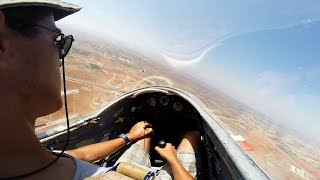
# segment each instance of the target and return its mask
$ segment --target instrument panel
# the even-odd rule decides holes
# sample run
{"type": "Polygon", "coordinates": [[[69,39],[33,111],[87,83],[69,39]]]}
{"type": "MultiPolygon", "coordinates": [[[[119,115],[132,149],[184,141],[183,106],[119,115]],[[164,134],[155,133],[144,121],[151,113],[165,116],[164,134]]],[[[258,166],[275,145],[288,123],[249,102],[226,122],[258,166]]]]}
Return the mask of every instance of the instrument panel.
{"type": "Polygon", "coordinates": [[[196,112],[196,111],[187,101],[180,97],[172,95],[168,95],[160,94],[162,95],[157,94],[153,94],[145,97],[133,106],[133,109],[138,109],[141,111],[145,111],[148,109],[153,108],[157,108],[160,110],[165,110],[168,112],[174,111],[178,113],[187,112],[196,112]]]}
{"type": "Polygon", "coordinates": [[[134,102],[135,102],[131,108],[131,111],[137,122],[143,120],[149,122],[154,130],[154,139],[159,140],[164,140],[173,144],[177,145],[180,141],[179,137],[183,135],[186,131],[198,129],[201,118],[199,114],[195,108],[187,101],[179,96],[173,95],[169,95],[161,93],[152,93],[150,94],[144,94],[137,97],[134,102]]]}

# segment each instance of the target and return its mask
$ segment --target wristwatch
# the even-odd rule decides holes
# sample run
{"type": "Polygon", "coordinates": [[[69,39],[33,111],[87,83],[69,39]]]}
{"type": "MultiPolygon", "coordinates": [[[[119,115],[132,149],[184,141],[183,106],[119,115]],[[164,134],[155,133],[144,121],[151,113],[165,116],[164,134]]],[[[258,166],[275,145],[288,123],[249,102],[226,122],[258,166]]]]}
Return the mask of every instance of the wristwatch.
{"type": "Polygon", "coordinates": [[[118,137],[123,139],[125,141],[126,145],[129,145],[131,142],[127,136],[127,135],[123,133],[118,136],[118,137]]]}

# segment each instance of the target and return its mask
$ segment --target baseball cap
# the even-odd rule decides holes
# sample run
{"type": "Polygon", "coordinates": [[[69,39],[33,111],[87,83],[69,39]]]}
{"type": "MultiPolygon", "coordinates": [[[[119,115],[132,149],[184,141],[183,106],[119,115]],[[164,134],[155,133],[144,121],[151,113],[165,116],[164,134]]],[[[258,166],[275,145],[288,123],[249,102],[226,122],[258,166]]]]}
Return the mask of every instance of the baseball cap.
{"type": "Polygon", "coordinates": [[[55,21],[56,21],[74,13],[80,10],[82,8],[81,7],[76,5],[59,0],[0,0],[0,10],[2,9],[16,7],[36,6],[39,6],[51,8],[53,10],[54,16],[55,21]]]}

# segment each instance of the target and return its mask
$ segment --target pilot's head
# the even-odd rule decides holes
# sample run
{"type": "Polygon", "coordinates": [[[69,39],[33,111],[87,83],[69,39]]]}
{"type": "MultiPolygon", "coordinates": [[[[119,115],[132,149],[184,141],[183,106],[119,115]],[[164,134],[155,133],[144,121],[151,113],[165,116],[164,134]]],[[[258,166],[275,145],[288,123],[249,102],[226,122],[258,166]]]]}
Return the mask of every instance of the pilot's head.
{"type": "MultiPolygon", "coordinates": [[[[56,111],[62,107],[61,93],[60,71],[61,59],[66,55],[65,51],[70,48],[61,41],[57,44],[56,40],[62,39],[60,30],[56,26],[54,22],[79,10],[80,7],[57,0],[1,0],[0,3],[0,95],[1,103],[19,111],[23,110],[26,116],[33,119],[56,111]]],[[[70,36],[68,39],[63,39],[68,43],[72,40],[70,36]]]]}

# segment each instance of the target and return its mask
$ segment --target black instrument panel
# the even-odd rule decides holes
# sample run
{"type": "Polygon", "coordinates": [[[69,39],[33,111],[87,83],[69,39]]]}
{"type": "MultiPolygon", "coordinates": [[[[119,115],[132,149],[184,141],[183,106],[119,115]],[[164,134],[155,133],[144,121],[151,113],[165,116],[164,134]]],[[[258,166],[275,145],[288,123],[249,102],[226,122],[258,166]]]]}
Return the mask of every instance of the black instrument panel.
{"type": "Polygon", "coordinates": [[[154,146],[159,140],[164,140],[171,143],[177,147],[180,141],[183,134],[187,131],[194,130],[198,130],[199,125],[201,118],[198,112],[194,108],[191,104],[184,99],[178,96],[174,95],[168,95],[161,93],[154,93],[141,95],[135,100],[135,102],[131,108],[132,115],[134,116],[136,121],[140,121],[144,120],[151,124],[154,130],[154,135],[153,140],[154,146]]]}

